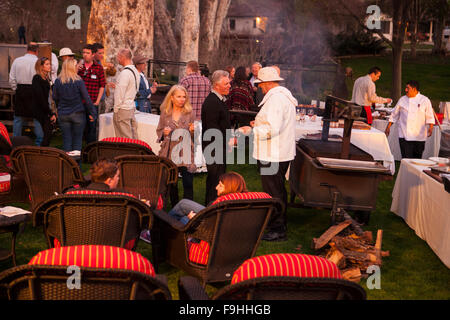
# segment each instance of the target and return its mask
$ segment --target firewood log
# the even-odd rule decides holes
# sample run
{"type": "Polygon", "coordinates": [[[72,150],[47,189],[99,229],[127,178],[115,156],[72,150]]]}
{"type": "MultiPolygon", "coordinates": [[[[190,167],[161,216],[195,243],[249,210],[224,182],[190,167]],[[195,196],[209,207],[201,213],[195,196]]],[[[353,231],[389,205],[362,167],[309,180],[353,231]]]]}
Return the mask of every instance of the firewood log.
{"type": "Polygon", "coordinates": [[[355,267],[351,268],[342,270],[342,277],[346,280],[352,281],[355,282],[359,282],[361,278],[361,272],[359,268],[358,267],[355,267]]]}
{"type": "Polygon", "coordinates": [[[314,249],[317,250],[321,248],[327,244],[333,237],[349,226],[352,222],[351,220],[346,220],[337,225],[332,226],[323,233],[318,239],[316,238],[313,239],[314,249]]]}

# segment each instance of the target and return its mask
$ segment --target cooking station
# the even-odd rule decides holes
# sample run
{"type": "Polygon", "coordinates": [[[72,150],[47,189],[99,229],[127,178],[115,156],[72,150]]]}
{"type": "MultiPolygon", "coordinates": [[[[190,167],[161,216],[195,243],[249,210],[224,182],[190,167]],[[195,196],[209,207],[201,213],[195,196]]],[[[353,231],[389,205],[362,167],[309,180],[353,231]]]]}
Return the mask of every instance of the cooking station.
{"type": "Polygon", "coordinates": [[[336,192],[340,195],[337,200],[339,207],[348,210],[372,212],[375,208],[379,181],[381,177],[390,176],[390,171],[380,163],[374,160],[371,155],[350,143],[351,134],[354,121],[363,120],[360,116],[362,107],[348,101],[332,96],[327,96],[323,121],[323,127],[320,137],[310,138],[303,138],[298,141],[296,148],[296,156],[291,165],[289,177],[291,194],[291,203],[293,204],[297,195],[299,197],[303,206],[329,208],[333,208],[333,196],[336,192]],[[329,135],[330,123],[339,121],[339,119],[344,119],[344,126],[342,140],[331,139],[329,135]]]}

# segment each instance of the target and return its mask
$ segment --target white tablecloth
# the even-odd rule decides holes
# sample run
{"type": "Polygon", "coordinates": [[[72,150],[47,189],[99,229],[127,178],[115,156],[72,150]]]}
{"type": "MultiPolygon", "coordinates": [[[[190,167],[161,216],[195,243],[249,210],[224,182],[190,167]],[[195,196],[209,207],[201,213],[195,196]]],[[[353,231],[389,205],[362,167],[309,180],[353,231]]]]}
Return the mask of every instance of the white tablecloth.
{"type": "MultiPolygon", "coordinates": [[[[137,112],[135,116],[137,124],[137,139],[144,141],[149,144],[155,154],[158,154],[160,148],[160,144],[157,140],[156,128],[157,128],[160,116],[147,113],[137,112]]],[[[115,137],[115,133],[113,123],[113,113],[100,114],[99,121],[99,140],[108,137],[115,137]]],[[[202,168],[197,171],[200,172],[204,171],[205,164],[205,160],[202,153],[201,142],[201,134],[195,134],[196,140],[195,157],[194,161],[198,168],[202,168]]],[[[201,125],[201,121],[195,121],[194,125],[195,127],[195,131],[201,133],[202,128],[201,125]]]]}
{"type": "Polygon", "coordinates": [[[426,241],[431,248],[446,266],[450,268],[450,194],[444,190],[444,185],[438,182],[421,171],[429,168],[425,166],[416,165],[411,163],[412,159],[403,159],[396,180],[392,195],[391,211],[403,218],[419,237],[426,241]]]}
{"type": "MultiPolygon", "coordinates": [[[[427,159],[431,157],[437,157],[439,154],[440,145],[441,137],[441,133],[438,125],[434,125],[432,136],[428,138],[425,144],[425,148],[422,157],[423,159],[427,159]]],[[[388,140],[390,148],[395,160],[400,161],[402,158],[399,144],[398,131],[398,127],[396,123],[394,123],[391,128],[388,140]]],[[[388,124],[388,120],[384,120],[374,119],[372,126],[379,130],[384,132],[388,124]]],[[[443,126],[443,129],[450,129],[450,126],[443,126]]]]}
{"type": "MultiPolygon", "coordinates": [[[[370,130],[362,130],[352,129],[351,138],[351,143],[357,147],[370,154],[377,161],[383,161],[384,166],[390,169],[392,175],[395,173],[395,163],[394,158],[389,147],[389,144],[385,134],[377,129],[372,127],[370,130]]],[[[321,121],[318,120],[314,122],[308,121],[302,123],[297,121],[296,126],[296,140],[304,137],[308,134],[314,134],[322,131],[321,121]]],[[[342,137],[343,133],[343,128],[330,128],[329,135],[338,135],[342,137]]]]}

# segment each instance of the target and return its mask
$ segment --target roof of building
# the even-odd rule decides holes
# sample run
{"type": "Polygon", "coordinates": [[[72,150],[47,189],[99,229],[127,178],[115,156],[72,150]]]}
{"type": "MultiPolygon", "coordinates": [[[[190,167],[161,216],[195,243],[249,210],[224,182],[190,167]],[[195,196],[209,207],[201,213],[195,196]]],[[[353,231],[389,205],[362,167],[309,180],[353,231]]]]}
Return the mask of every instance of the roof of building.
{"type": "Polygon", "coordinates": [[[271,0],[259,1],[257,3],[246,0],[232,0],[228,12],[228,17],[274,17],[279,16],[281,10],[280,1],[271,0]]]}

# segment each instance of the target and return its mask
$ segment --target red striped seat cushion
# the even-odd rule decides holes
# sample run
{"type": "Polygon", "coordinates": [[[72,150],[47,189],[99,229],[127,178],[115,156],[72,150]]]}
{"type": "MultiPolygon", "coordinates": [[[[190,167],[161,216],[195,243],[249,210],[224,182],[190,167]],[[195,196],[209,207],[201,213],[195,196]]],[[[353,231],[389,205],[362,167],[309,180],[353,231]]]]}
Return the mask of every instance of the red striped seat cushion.
{"type": "Polygon", "coordinates": [[[210,248],[209,244],[205,241],[201,240],[200,243],[197,243],[189,242],[189,259],[191,262],[203,265],[207,265],[207,263],[209,255],[210,248]]]}
{"type": "Polygon", "coordinates": [[[74,246],[54,248],[41,251],[30,260],[29,265],[42,265],[65,266],[75,265],[80,267],[101,268],[121,269],[141,272],[153,276],[156,274],[150,261],[138,253],[118,247],[98,245],[79,245],[74,246]]]}
{"type": "Polygon", "coordinates": [[[71,195],[75,194],[76,195],[118,195],[127,196],[131,197],[136,198],[133,194],[124,192],[110,192],[94,190],[85,189],[82,189],[78,190],[74,190],[66,192],[65,194],[71,195]]]}
{"type": "Polygon", "coordinates": [[[0,173],[0,193],[7,192],[10,190],[10,180],[11,178],[10,174],[6,173],[0,173]]]}
{"type": "MultiPolygon", "coordinates": [[[[66,192],[65,194],[77,194],[86,195],[90,194],[109,195],[120,195],[129,196],[135,198],[136,198],[136,196],[130,193],[124,192],[110,192],[93,190],[85,189],[82,189],[78,190],[74,190],[66,192]]],[[[162,210],[164,206],[163,199],[161,195],[160,195],[158,199],[157,208],[158,210],[162,210]]]]}
{"type": "Polygon", "coordinates": [[[3,123],[0,122],[0,135],[1,135],[7,140],[10,145],[12,145],[9,135],[7,128],[5,127],[3,123]]]}
{"type": "Polygon", "coordinates": [[[247,260],[237,269],[233,275],[231,283],[234,284],[245,280],[262,277],[275,276],[308,277],[333,278],[341,279],[341,274],[336,264],[324,258],[312,255],[298,254],[286,254],[272,254],[255,257],[247,260]]]}
{"type": "Polygon", "coordinates": [[[246,192],[242,193],[232,193],[221,196],[216,199],[212,204],[213,205],[223,201],[232,200],[240,200],[259,199],[263,199],[272,198],[270,195],[264,192],[246,192]]]}
{"type": "MultiPolygon", "coordinates": [[[[189,261],[199,264],[206,265],[209,257],[210,245],[205,241],[201,240],[200,243],[189,243],[189,261]]],[[[233,193],[224,195],[217,198],[212,204],[213,205],[219,203],[223,201],[232,200],[240,200],[259,199],[263,199],[272,198],[269,194],[262,192],[246,192],[244,193],[233,193]]]]}
{"type": "Polygon", "coordinates": [[[149,149],[150,150],[152,150],[152,148],[145,142],[141,140],[128,138],[122,137],[109,137],[101,140],[101,141],[110,142],[130,143],[138,144],[143,146],[149,149]]]}

